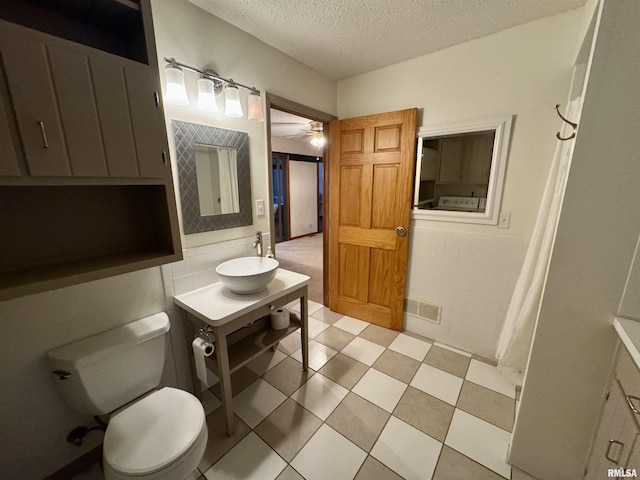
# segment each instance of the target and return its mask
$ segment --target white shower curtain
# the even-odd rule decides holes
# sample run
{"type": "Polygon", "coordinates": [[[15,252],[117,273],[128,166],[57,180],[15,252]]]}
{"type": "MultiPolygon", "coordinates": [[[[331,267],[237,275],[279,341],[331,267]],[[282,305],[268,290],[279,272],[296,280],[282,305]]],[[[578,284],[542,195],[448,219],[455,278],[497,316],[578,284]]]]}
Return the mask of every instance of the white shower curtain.
{"type": "Polygon", "coordinates": [[[223,148],[218,148],[217,151],[219,165],[221,214],[226,214],[239,212],[239,197],[238,188],[237,165],[237,157],[235,149],[223,148]]]}
{"type": "MultiPolygon", "coordinates": [[[[566,185],[567,177],[573,151],[574,139],[565,141],[558,140],[542,199],[540,209],[521,272],[514,290],[505,321],[498,343],[496,354],[499,369],[507,376],[517,383],[521,384],[532,342],[553,242],[566,185]]],[[[571,120],[579,118],[582,100],[580,96],[571,102],[565,116],[571,120]]],[[[565,124],[560,136],[567,137],[572,133],[572,128],[565,124]]]]}

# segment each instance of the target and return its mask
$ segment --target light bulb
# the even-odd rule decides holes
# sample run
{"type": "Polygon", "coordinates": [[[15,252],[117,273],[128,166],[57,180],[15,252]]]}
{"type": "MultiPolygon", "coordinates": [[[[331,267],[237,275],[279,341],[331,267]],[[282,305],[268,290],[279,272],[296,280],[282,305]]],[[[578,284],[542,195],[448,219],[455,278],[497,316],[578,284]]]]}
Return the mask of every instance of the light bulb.
{"type": "Polygon", "coordinates": [[[239,92],[238,87],[232,85],[228,85],[225,89],[225,116],[232,118],[239,118],[243,116],[242,105],[241,107],[239,92]]]}
{"type": "Polygon", "coordinates": [[[179,105],[189,105],[189,100],[184,81],[184,74],[181,68],[174,64],[170,64],[165,68],[166,86],[166,93],[165,98],[168,103],[179,105]]]}
{"type": "Polygon", "coordinates": [[[258,122],[264,122],[264,117],[262,107],[261,99],[260,95],[256,92],[252,91],[248,97],[248,120],[255,120],[258,122]]]}
{"type": "Polygon", "coordinates": [[[214,83],[212,79],[206,77],[202,77],[197,80],[198,90],[198,101],[197,108],[202,111],[211,112],[217,112],[218,110],[215,93],[214,83]]]}
{"type": "Polygon", "coordinates": [[[324,146],[325,141],[323,136],[322,133],[318,133],[313,136],[313,137],[310,142],[312,145],[319,148],[324,146]]]}

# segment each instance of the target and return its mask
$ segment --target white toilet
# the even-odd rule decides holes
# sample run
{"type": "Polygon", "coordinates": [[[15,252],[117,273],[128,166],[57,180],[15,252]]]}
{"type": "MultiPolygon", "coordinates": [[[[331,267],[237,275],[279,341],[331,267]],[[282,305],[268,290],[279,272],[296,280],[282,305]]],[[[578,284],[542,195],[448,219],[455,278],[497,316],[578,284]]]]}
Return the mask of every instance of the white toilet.
{"type": "Polygon", "coordinates": [[[48,359],[60,390],[67,402],[80,412],[93,415],[109,415],[109,422],[105,433],[103,451],[105,479],[168,480],[182,480],[194,472],[204,453],[208,437],[204,410],[199,400],[186,391],[168,387],[155,390],[160,381],[164,365],[166,334],[170,327],[167,314],[160,313],[49,351],[48,359]]]}

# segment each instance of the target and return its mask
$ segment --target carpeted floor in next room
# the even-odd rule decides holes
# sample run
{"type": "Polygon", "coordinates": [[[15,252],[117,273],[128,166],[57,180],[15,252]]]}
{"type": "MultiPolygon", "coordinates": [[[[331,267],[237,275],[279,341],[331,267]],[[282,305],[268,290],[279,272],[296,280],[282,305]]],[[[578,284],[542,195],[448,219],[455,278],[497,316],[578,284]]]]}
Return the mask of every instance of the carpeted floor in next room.
{"type": "Polygon", "coordinates": [[[308,288],[309,294],[309,299],[316,302],[323,303],[323,234],[319,233],[313,235],[299,238],[276,244],[275,252],[276,258],[280,263],[281,268],[304,274],[310,276],[311,278],[308,288]]]}

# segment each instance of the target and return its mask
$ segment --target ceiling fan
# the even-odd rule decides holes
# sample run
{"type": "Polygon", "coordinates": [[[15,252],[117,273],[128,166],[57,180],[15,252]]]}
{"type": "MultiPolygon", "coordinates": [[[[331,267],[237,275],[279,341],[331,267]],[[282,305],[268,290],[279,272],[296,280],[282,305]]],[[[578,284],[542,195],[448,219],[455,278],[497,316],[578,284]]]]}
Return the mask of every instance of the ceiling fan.
{"type": "Polygon", "coordinates": [[[319,121],[299,122],[276,122],[271,123],[275,127],[289,128],[289,130],[295,126],[299,126],[294,133],[281,135],[282,138],[301,138],[307,136],[311,136],[311,144],[317,147],[321,147],[324,145],[323,128],[323,123],[319,121]]]}

